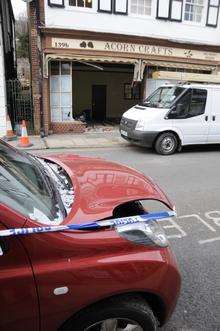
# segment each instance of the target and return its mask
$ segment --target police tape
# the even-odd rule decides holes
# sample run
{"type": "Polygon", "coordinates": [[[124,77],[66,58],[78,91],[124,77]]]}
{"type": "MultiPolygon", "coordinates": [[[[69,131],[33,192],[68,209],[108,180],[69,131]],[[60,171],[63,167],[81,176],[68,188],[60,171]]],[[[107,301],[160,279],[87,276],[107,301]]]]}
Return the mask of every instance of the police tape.
{"type": "Polygon", "coordinates": [[[63,225],[53,226],[35,227],[31,228],[17,228],[5,230],[0,230],[0,237],[6,237],[13,236],[26,235],[44,233],[52,232],[73,231],[81,231],[98,230],[103,228],[123,226],[143,222],[148,222],[154,220],[162,220],[167,218],[176,216],[175,211],[164,211],[160,212],[148,213],[140,215],[128,217],[118,218],[107,220],[91,222],[92,223],[78,224],[63,225]]]}

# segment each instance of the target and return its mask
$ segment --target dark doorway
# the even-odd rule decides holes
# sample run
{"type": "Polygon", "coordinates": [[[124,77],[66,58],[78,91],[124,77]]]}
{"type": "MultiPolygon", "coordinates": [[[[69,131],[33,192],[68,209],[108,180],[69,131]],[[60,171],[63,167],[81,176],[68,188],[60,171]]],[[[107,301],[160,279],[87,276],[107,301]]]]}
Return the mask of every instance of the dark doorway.
{"type": "Polygon", "coordinates": [[[106,117],[106,85],[93,85],[92,88],[92,120],[94,121],[101,122],[105,121],[106,117]]]}

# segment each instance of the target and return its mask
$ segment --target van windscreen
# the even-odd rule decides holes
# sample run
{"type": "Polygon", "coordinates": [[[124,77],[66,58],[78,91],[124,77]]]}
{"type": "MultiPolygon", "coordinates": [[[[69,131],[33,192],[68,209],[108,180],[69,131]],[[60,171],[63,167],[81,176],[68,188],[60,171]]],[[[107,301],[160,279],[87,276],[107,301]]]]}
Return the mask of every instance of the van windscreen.
{"type": "Polygon", "coordinates": [[[173,103],[175,102],[178,97],[186,91],[186,88],[184,88],[180,86],[164,86],[159,88],[154,92],[146,99],[143,101],[142,105],[146,107],[157,108],[170,108],[173,103]]]}

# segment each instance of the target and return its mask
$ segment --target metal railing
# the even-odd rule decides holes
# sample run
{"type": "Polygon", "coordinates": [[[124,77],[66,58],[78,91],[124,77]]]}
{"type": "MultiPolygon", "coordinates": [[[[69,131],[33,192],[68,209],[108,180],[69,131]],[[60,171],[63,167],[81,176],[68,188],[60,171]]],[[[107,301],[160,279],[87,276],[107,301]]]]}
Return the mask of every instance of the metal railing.
{"type": "Polygon", "coordinates": [[[27,128],[30,134],[34,132],[34,122],[33,109],[32,94],[31,87],[28,85],[21,84],[21,82],[17,79],[13,80],[8,80],[6,83],[7,92],[8,108],[8,112],[14,129],[18,128],[22,121],[22,119],[26,121],[27,128]]]}

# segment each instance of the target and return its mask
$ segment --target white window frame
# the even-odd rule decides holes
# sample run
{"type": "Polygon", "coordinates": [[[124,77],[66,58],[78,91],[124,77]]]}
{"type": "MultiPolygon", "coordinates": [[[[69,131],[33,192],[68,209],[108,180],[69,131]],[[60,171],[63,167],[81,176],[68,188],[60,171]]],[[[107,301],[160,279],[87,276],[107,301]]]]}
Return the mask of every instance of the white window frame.
{"type": "Polygon", "coordinates": [[[129,3],[129,16],[141,18],[151,18],[153,14],[154,10],[154,0],[151,0],[151,13],[150,15],[144,14],[132,13],[131,10],[132,4],[132,0],[130,0],[129,3]]]}
{"type": "Polygon", "coordinates": [[[57,122],[59,123],[66,122],[62,120],[63,115],[62,108],[70,108],[71,114],[71,120],[67,122],[73,121],[73,99],[73,95],[72,76],[72,62],[68,62],[70,63],[70,71],[71,83],[70,92],[64,92],[62,93],[61,88],[61,76],[62,78],[61,69],[61,64],[62,62],[66,62],[68,61],[63,61],[59,60],[61,61],[55,61],[59,63],[59,75],[57,75],[59,78],[59,91],[52,91],[51,84],[52,86],[51,81],[52,76],[51,73],[51,65],[50,68],[50,112],[51,122],[57,122]],[[61,99],[63,93],[69,93],[71,94],[71,105],[66,107],[62,106],[61,99]],[[59,94],[59,106],[52,106],[51,99],[51,95],[52,93],[57,94],[59,94]],[[52,110],[56,108],[57,109],[59,109],[59,120],[53,121],[53,119],[52,110]]]}
{"type": "Polygon", "coordinates": [[[184,0],[183,5],[183,14],[182,21],[186,24],[191,25],[204,26],[206,25],[206,21],[207,5],[207,1],[205,0],[203,0],[204,2],[202,14],[201,21],[199,22],[195,21],[185,20],[185,7],[187,3],[187,0],[184,0]]]}

